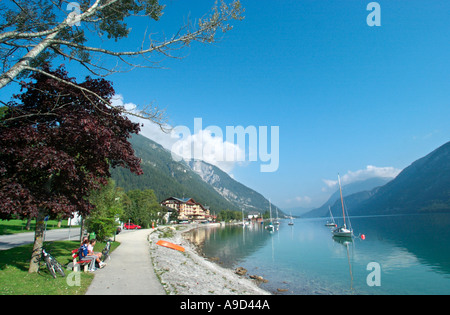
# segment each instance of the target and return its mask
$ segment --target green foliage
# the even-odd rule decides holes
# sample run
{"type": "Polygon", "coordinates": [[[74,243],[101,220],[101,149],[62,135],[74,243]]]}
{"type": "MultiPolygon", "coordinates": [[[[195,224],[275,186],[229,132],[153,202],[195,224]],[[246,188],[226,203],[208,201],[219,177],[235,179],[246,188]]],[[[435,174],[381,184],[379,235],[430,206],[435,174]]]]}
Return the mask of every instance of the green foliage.
{"type": "Polygon", "coordinates": [[[242,212],[238,211],[226,210],[221,210],[217,215],[217,221],[227,221],[227,222],[231,220],[242,220],[242,212]]]}
{"type": "Polygon", "coordinates": [[[116,221],[123,213],[124,203],[124,193],[122,189],[116,187],[114,181],[110,180],[102,189],[92,192],[92,193],[89,199],[92,204],[96,207],[85,220],[88,231],[95,232],[97,240],[104,240],[108,237],[112,236],[114,233],[118,224],[116,221]]]}
{"type": "MultiPolygon", "coordinates": [[[[243,208],[245,212],[256,211],[261,212],[269,210],[269,202],[260,194],[233,179],[227,174],[219,169],[218,167],[212,166],[214,174],[218,176],[219,180],[215,183],[210,184],[206,182],[196,173],[191,168],[185,161],[173,161],[171,153],[155,142],[139,134],[133,136],[130,140],[136,155],[141,159],[141,167],[144,173],[139,176],[133,174],[128,170],[121,168],[112,169],[111,173],[118,186],[122,187],[127,191],[137,189],[152,189],[160,202],[168,197],[189,197],[205,206],[209,206],[212,214],[227,209],[235,211],[239,211],[243,208]],[[226,191],[230,192],[228,199],[221,195],[218,191],[226,191]]],[[[272,204],[272,211],[276,211],[277,207],[272,204]]],[[[281,216],[282,211],[278,209],[281,216]]]]}
{"type": "Polygon", "coordinates": [[[1,106],[0,109],[0,122],[6,114],[8,110],[8,107],[4,106],[1,106]]]}
{"type": "Polygon", "coordinates": [[[126,193],[126,198],[124,202],[124,212],[120,219],[124,222],[132,221],[132,223],[140,225],[145,228],[151,227],[152,222],[156,222],[160,221],[165,213],[159,203],[153,190],[149,189],[144,190],[133,190],[126,193]]]}
{"type": "MultiPolygon", "coordinates": [[[[144,13],[149,17],[157,21],[162,14],[163,6],[159,4],[157,0],[147,0],[133,1],[127,0],[129,1],[118,1],[112,5],[107,7],[96,14],[100,22],[97,26],[100,34],[107,34],[108,39],[114,38],[116,40],[127,37],[131,29],[127,25],[123,20],[133,14],[144,13]]],[[[90,1],[83,1],[88,4],[84,7],[87,9],[90,1]]]]}
{"type": "Polygon", "coordinates": [[[139,189],[140,190],[149,189],[153,190],[159,202],[170,197],[189,197],[204,205],[210,206],[212,211],[217,211],[223,209],[239,210],[238,208],[219,194],[213,187],[202,180],[199,175],[193,172],[183,161],[179,162],[173,160],[171,154],[160,145],[140,135],[134,135],[130,140],[135,151],[135,155],[141,158],[141,167],[144,173],[139,176],[132,174],[129,170],[121,168],[116,168],[111,170],[112,177],[116,182],[118,186],[123,187],[126,191],[139,189]]]}

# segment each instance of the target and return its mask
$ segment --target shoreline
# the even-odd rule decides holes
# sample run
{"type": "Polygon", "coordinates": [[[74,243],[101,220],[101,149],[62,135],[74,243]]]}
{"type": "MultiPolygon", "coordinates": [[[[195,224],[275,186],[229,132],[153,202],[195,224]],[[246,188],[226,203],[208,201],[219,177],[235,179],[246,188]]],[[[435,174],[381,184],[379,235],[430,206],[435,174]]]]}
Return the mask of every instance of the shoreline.
{"type": "Polygon", "coordinates": [[[259,287],[256,281],[237,275],[234,270],[222,267],[199,254],[197,247],[183,237],[183,234],[197,228],[204,227],[200,225],[192,225],[182,226],[178,225],[176,226],[163,226],[156,229],[148,236],[150,247],[150,255],[154,270],[165,291],[169,295],[271,295],[271,293],[259,287]],[[184,247],[185,252],[182,252],[157,245],[156,242],[160,240],[167,241],[178,245],[184,247]]]}

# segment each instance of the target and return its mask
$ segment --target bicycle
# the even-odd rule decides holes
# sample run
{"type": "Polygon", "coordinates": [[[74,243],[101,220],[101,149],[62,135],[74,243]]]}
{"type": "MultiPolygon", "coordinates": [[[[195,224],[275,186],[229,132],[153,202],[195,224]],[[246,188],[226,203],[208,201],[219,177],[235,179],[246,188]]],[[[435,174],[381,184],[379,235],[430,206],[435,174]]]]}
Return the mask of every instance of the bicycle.
{"type": "Polygon", "coordinates": [[[65,277],[65,274],[64,269],[60,263],[50,254],[46,251],[44,247],[42,249],[42,260],[45,261],[47,268],[54,279],[55,277],[56,279],[56,273],[58,273],[63,277],[65,277]]]}
{"type": "Polygon", "coordinates": [[[102,251],[103,258],[102,261],[105,262],[108,258],[110,261],[110,252],[112,239],[108,239],[104,248],[102,251]]]}

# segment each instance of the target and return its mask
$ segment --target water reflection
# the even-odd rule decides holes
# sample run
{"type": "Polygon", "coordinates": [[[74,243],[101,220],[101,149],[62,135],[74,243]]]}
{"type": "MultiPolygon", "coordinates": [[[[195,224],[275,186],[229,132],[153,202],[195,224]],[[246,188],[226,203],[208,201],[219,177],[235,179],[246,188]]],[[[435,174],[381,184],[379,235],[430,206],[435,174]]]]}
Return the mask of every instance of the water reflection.
{"type": "Polygon", "coordinates": [[[286,287],[290,290],[284,294],[437,294],[441,293],[450,294],[450,253],[447,241],[450,237],[450,214],[437,215],[360,217],[352,217],[352,224],[356,234],[365,234],[366,240],[333,238],[329,228],[324,226],[325,219],[295,220],[295,225],[289,226],[287,220],[281,222],[279,231],[270,233],[260,225],[254,225],[244,229],[240,226],[228,226],[220,228],[199,229],[191,232],[191,240],[203,248],[206,255],[210,257],[217,257],[225,267],[234,268],[239,265],[249,270],[250,274],[259,274],[270,281],[262,287],[274,292],[281,287],[286,287]],[[381,267],[381,287],[368,287],[366,280],[368,275],[367,266],[370,262],[377,262],[381,267]]]}
{"type": "Polygon", "coordinates": [[[450,274],[450,252],[447,240],[450,238],[450,214],[434,214],[432,215],[413,215],[385,216],[353,218],[354,226],[358,225],[368,239],[374,239],[382,243],[389,244],[396,247],[385,260],[387,263],[388,268],[401,267],[409,267],[418,263],[432,267],[437,272],[444,274],[450,274]]]}
{"type": "Polygon", "coordinates": [[[350,290],[353,290],[353,276],[352,265],[350,257],[350,251],[349,249],[351,245],[353,254],[354,250],[353,243],[353,238],[349,237],[339,237],[333,236],[332,239],[337,243],[343,245],[346,249],[348,265],[349,269],[350,283],[350,290]]]}
{"type": "Polygon", "coordinates": [[[204,253],[209,257],[213,257],[226,267],[231,268],[258,250],[266,244],[272,236],[261,224],[253,223],[247,226],[229,225],[196,229],[186,233],[185,237],[190,241],[201,248],[204,253]]]}

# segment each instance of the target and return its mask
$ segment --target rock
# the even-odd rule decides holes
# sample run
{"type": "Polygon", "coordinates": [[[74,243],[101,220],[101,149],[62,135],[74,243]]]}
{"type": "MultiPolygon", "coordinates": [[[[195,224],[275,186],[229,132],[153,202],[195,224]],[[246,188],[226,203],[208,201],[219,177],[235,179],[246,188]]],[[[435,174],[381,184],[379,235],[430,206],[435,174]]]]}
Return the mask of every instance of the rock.
{"type": "Polygon", "coordinates": [[[286,292],[289,290],[287,289],[283,289],[277,288],[277,291],[280,292],[286,292]]]}
{"type": "Polygon", "coordinates": [[[236,267],[235,273],[239,275],[244,276],[247,272],[247,270],[246,269],[242,267],[238,267],[237,269],[236,267]]]}
{"type": "Polygon", "coordinates": [[[268,280],[263,278],[263,277],[256,275],[253,275],[249,276],[250,278],[261,282],[266,283],[268,282],[268,280]]]}

